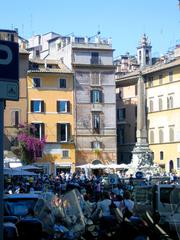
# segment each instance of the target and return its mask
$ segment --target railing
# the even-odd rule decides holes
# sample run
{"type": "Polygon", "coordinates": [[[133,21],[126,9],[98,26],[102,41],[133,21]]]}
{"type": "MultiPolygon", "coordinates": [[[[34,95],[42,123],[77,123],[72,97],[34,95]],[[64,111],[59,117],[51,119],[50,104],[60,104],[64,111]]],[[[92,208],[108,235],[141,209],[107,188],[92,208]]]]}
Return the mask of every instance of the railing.
{"type": "Polygon", "coordinates": [[[94,65],[99,64],[101,64],[101,59],[100,58],[96,58],[94,57],[90,59],[90,63],[94,65]]]}

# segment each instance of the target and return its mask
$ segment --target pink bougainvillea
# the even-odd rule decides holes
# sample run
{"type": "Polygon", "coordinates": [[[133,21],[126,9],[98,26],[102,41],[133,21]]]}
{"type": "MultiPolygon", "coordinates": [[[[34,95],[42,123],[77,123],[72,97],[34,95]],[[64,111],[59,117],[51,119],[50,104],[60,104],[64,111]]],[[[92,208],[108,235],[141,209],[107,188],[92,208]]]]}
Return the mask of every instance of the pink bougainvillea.
{"type": "Polygon", "coordinates": [[[18,140],[22,148],[23,149],[27,151],[25,152],[29,152],[29,156],[31,156],[34,158],[31,160],[36,160],[37,157],[42,153],[45,143],[45,138],[40,139],[37,137],[35,137],[35,132],[36,130],[34,126],[32,125],[22,125],[22,123],[19,127],[19,131],[17,136],[17,140],[18,140]]]}

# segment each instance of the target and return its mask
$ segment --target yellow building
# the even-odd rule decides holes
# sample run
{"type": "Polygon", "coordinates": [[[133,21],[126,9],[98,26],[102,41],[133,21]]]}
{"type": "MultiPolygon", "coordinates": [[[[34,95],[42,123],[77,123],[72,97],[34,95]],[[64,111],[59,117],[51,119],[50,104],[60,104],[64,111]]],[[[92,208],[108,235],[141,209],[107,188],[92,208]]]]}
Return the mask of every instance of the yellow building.
{"type": "Polygon", "coordinates": [[[43,151],[42,156],[37,159],[37,163],[45,168],[47,173],[51,173],[56,174],[62,170],[74,171],[75,165],[75,157],[74,132],[74,118],[73,81],[73,73],[64,65],[52,60],[30,60],[30,68],[28,72],[28,123],[34,124],[36,131],[36,135],[40,138],[46,137],[45,147],[43,151]]]}
{"type": "Polygon", "coordinates": [[[148,69],[144,72],[146,81],[147,101],[148,112],[147,119],[148,124],[149,146],[154,154],[154,161],[158,163],[163,168],[168,172],[175,170],[176,172],[180,173],[180,103],[179,99],[180,93],[180,59],[178,57],[172,61],[162,63],[148,69]]]}
{"type": "MultiPolygon", "coordinates": [[[[180,103],[179,99],[180,93],[180,59],[178,56],[172,60],[167,61],[161,60],[154,65],[148,66],[142,70],[142,74],[145,84],[146,92],[145,99],[147,111],[146,112],[148,140],[149,146],[153,154],[153,159],[154,163],[158,163],[166,172],[170,172],[174,171],[180,174],[180,103]]],[[[131,156],[132,149],[135,144],[136,140],[133,136],[136,128],[137,122],[134,118],[136,114],[136,105],[137,99],[136,90],[137,82],[139,75],[139,70],[129,73],[119,78],[116,83],[117,91],[121,91],[121,97],[117,92],[117,109],[125,114],[120,113],[121,121],[117,124],[120,124],[121,130],[120,134],[118,135],[121,141],[118,148],[119,152],[119,157],[124,154],[126,157],[125,159],[130,161],[130,156],[128,159],[128,152],[131,156]],[[129,125],[129,129],[125,127],[129,125]],[[122,129],[126,129],[123,132],[122,129]]]]}

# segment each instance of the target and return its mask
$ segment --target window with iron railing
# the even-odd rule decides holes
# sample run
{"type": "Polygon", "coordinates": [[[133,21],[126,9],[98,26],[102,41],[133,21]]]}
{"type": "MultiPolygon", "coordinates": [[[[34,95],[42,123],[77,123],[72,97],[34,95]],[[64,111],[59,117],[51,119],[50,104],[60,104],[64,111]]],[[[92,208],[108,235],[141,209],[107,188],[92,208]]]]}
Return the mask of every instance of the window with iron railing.
{"type": "Polygon", "coordinates": [[[100,60],[99,53],[97,52],[92,52],[91,55],[91,64],[100,64],[100,60]]]}

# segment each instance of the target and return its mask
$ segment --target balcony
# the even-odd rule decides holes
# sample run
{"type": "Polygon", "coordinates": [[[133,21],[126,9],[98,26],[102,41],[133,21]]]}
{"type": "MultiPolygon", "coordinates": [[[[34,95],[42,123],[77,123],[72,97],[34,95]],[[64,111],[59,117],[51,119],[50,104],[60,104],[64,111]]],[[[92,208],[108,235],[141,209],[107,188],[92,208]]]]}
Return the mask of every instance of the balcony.
{"type": "Polygon", "coordinates": [[[90,60],[90,64],[95,65],[101,64],[101,59],[98,57],[92,57],[90,60]]]}

